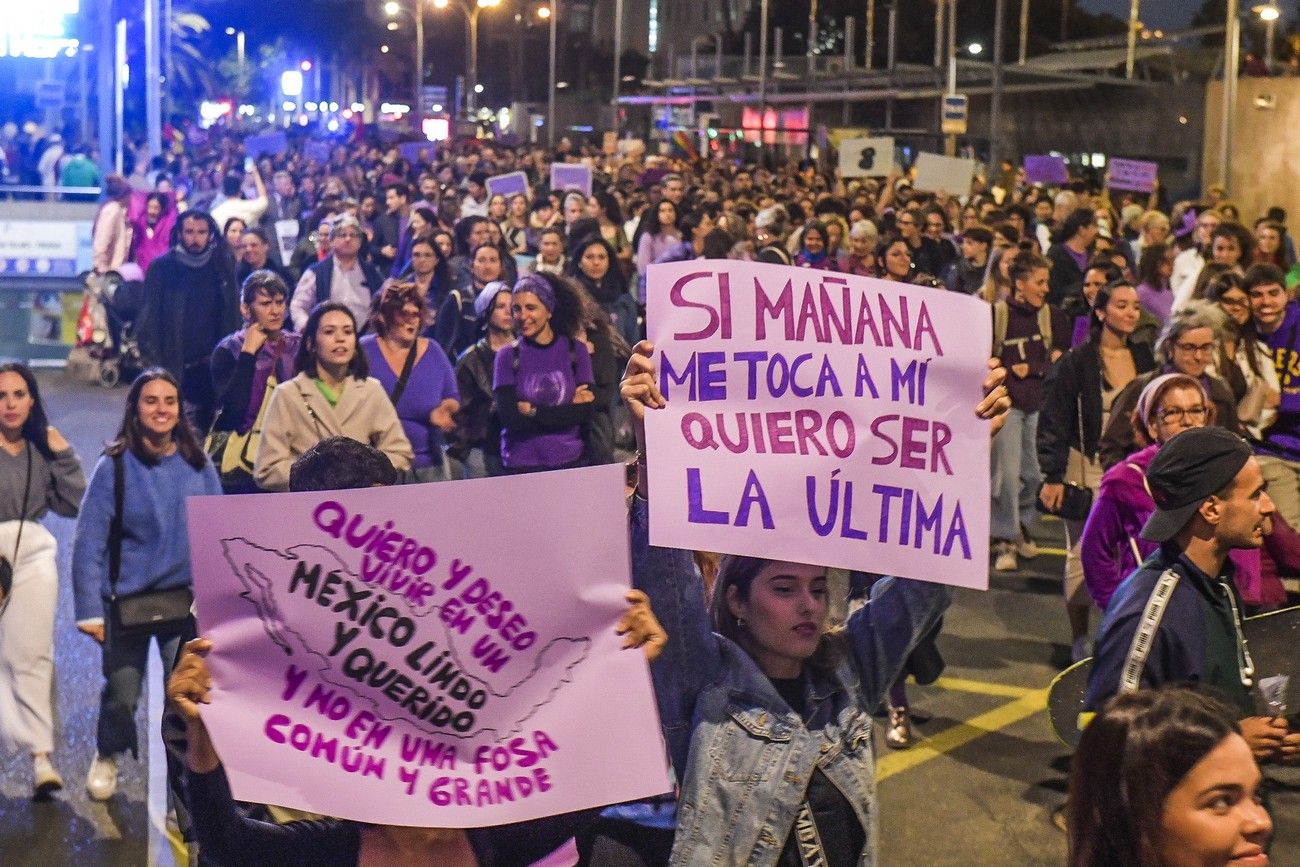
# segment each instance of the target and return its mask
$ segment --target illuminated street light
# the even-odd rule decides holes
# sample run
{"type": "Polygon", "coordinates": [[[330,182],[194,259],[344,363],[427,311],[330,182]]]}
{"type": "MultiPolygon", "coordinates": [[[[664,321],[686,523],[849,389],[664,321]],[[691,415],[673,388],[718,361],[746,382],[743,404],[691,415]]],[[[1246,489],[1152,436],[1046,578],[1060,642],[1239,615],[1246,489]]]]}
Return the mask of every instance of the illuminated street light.
{"type": "Polygon", "coordinates": [[[225,27],[225,34],[228,36],[234,36],[236,32],[236,28],[232,27],[225,27]]]}
{"type": "Polygon", "coordinates": [[[395,31],[399,29],[399,24],[394,21],[387,24],[387,30],[391,31],[395,31]]]}
{"type": "Polygon", "coordinates": [[[1253,6],[1253,10],[1262,21],[1269,22],[1277,21],[1280,17],[1280,11],[1277,6],[1271,4],[1267,5],[1253,6]]]}
{"type": "Polygon", "coordinates": [[[982,53],[983,49],[983,45],[980,42],[970,43],[967,50],[972,56],[976,56],[982,53]]]}
{"type": "Polygon", "coordinates": [[[384,8],[385,13],[390,16],[394,16],[398,14],[401,8],[399,3],[395,2],[395,0],[390,0],[390,2],[385,3],[384,8]]]}
{"type": "Polygon", "coordinates": [[[310,71],[312,68],[312,64],[310,60],[303,60],[300,65],[300,69],[304,72],[310,71]]]}
{"type": "Polygon", "coordinates": [[[481,94],[484,88],[482,84],[475,84],[473,89],[476,94],[481,94]]]}
{"type": "Polygon", "coordinates": [[[288,97],[296,97],[302,95],[303,85],[303,77],[301,72],[297,70],[288,70],[281,74],[281,90],[284,95],[288,97]]]}
{"type": "Polygon", "coordinates": [[[544,20],[550,18],[550,9],[546,6],[541,6],[536,11],[537,18],[544,20]]]}

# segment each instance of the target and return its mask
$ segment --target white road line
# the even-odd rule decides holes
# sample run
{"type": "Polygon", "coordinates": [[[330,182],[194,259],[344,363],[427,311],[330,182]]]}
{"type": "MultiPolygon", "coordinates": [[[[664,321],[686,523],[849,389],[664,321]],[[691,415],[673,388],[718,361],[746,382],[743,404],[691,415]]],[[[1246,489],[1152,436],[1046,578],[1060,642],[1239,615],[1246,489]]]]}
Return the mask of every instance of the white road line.
{"type": "Polygon", "coordinates": [[[161,663],[155,654],[150,654],[147,670],[148,692],[148,710],[147,717],[148,747],[147,803],[149,819],[148,867],[177,867],[176,858],[167,831],[167,768],[165,747],[161,735],[161,722],[165,699],[161,663]]]}

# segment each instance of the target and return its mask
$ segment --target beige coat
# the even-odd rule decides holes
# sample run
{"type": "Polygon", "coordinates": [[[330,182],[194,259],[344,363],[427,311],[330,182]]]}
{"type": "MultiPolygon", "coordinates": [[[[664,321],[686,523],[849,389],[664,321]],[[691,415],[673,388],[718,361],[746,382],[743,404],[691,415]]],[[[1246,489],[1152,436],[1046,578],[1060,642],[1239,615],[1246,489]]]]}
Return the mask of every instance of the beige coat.
{"type": "Polygon", "coordinates": [[[379,380],[349,378],[336,407],[331,407],[314,382],[306,373],[300,373],[292,379],[276,386],[269,399],[254,464],[254,478],[263,490],[283,491],[288,489],[289,471],[294,460],[323,439],[333,436],[344,436],[373,446],[384,453],[399,472],[411,468],[413,451],[389,398],[379,380]]]}

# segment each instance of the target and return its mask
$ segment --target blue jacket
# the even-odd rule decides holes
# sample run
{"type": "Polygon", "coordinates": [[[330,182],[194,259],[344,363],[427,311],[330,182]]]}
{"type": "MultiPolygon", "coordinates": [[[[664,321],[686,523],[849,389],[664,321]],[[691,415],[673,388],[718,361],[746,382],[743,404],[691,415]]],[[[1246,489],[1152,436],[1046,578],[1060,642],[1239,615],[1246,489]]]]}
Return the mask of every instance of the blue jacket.
{"type": "Polygon", "coordinates": [[[1176,684],[1208,689],[1238,709],[1243,717],[1255,714],[1254,700],[1250,689],[1242,684],[1239,663],[1240,646],[1233,611],[1244,617],[1243,605],[1234,585],[1232,560],[1225,561],[1223,573],[1216,577],[1208,576],[1188,560],[1173,543],[1165,543],[1119,586],[1109,604],[1097,638],[1096,651],[1085,701],[1086,709],[1096,711],[1118,690],[1133,638],[1155,585],[1166,569],[1173,569],[1180,577],[1169,599],[1141,676],[1140,687],[1147,688],[1176,684]]]}
{"type": "Polygon", "coordinates": [[[874,585],[871,602],[849,619],[843,638],[847,654],[833,676],[808,679],[805,686],[811,716],[807,724],[789,707],[746,651],[712,630],[701,582],[689,552],[649,546],[646,504],[636,500],[631,515],[633,584],[645,592],[671,640],[652,669],[664,734],[674,766],[682,776],[676,835],[671,861],[674,866],[725,863],[770,867],[778,862],[815,769],[822,771],[848,798],[867,837],[859,867],[875,864],[876,814],[871,712],[901,669],[911,648],[936,622],[951,600],[950,587],[891,578],[874,585]]]}
{"type": "MultiPolygon", "coordinates": [[[[162,458],[156,466],[146,466],[128,450],[123,456],[125,480],[121,568],[117,587],[119,595],[153,589],[168,589],[191,584],[191,575],[185,502],[189,496],[221,494],[222,490],[216,471],[208,461],[200,472],[193,469],[178,453],[162,458]]],[[[79,623],[104,617],[103,600],[110,596],[108,543],[114,510],[114,459],[102,455],[96,466],[82,502],[74,537],[72,567],[76,618],[79,623]]]]}

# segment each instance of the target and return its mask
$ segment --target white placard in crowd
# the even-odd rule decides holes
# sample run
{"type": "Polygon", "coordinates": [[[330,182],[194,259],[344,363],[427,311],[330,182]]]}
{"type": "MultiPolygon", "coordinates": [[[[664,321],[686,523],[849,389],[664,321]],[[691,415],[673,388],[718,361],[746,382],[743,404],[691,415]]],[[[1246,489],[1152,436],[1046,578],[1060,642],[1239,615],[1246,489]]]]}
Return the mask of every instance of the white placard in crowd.
{"type": "Polygon", "coordinates": [[[895,139],[890,137],[844,139],[839,146],[839,170],[842,178],[871,176],[882,177],[888,175],[894,165],[895,139]]]}
{"type": "Polygon", "coordinates": [[[949,157],[932,153],[922,152],[918,156],[915,166],[916,174],[914,181],[914,188],[920,191],[935,192],[945,192],[951,195],[963,196],[969,193],[972,179],[976,169],[976,162],[971,159],[949,157]]]}

